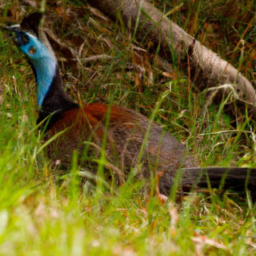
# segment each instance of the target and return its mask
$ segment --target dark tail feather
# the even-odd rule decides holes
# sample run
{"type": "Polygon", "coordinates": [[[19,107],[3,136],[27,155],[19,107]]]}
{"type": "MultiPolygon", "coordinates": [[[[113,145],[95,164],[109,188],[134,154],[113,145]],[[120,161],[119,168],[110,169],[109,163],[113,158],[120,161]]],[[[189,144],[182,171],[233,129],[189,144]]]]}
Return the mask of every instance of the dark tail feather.
{"type": "Polygon", "coordinates": [[[213,188],[218,188],[226,190],[227,189],[233,190],[235,192],[241,193],[241,195],[246,196],[246,190],[250,191],[252,199],[255,203],[256,199],[256,169],[251,168],[227,167],[204,167],[200,168],[187,168],[181,169],[182,173],[182,178],[181,185],[184,191],[189,191],[196,187],[206,187],[209,185],[213,188]]]}

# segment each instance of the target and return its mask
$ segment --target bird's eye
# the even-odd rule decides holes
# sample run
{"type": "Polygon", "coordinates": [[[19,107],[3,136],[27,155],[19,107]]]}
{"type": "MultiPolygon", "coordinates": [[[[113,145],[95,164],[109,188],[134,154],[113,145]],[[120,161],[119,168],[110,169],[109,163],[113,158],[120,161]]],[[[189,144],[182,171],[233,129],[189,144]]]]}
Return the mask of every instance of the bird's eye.
{"type": "Polygon", "coordinates": [[[36,48],[33,46],[29,48],[29,53],[33,55],[36,53],[36,48]]]}

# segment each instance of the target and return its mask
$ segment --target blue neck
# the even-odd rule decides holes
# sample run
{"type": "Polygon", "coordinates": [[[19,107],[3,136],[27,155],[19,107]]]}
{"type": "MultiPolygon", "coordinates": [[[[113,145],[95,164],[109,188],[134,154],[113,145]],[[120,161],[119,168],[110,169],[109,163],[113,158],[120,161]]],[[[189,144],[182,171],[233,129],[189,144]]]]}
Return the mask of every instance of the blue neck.
{"type": "Polygon", "coordinates": [[[31,34],[27,32],[20,31],[16,31],[16,36],[15,41],[17,45],[26,56],[28,61],[33,69],[37,84],[37,92],[38,90],[37,101],[38,105],[40,108],[39,115],[37,123],[40,123],[50,117],[47,122],[43,124],[46,130],[48,130],[62,117],[61,114],[66,111],[75,108],[79,108],[79,105],[74,102],[65,92],[62,86],[62,80],[59,71],[57,63],[55,59],[45,46],[38,38],[31,34]]]}
{"type": "Polygon", "coordinates": [[[37,102],[38,106],[42,107],[43,102],[46,95],[49,90],[56,72],[56,63],[50,56],[43,57],[38,60],[29,59],[35,71],[36,78],[38,90],[37,97],[37,102]]]}

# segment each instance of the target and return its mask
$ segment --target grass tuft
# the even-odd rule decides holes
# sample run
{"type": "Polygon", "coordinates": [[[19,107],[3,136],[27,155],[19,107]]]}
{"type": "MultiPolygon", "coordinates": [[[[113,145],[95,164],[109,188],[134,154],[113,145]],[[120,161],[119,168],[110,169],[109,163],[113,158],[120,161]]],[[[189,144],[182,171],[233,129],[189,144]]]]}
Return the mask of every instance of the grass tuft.
{"type": "MultiPolygon", "coordinates": [[[[35,128],[36,116],[35,100],[36,88],[32,72],[10,39],[1,29],[0,34],[0,198],[0,255],[7,255],[156,255],[255,255],[256,242],[255,209],[248,196],[248,201],[244,202],[230,192],[220,195],[214,190],[182,196],[175,201],[169,200],[162,205],[156,197],[142,194],[143,182],[129,181],[119,188],[107,189],[101,184],[105,182],[100,176],[94,183],[80,181],[89,175],[89,171],[78,166],[75,152],[70,172],[62,173],[53,168],[43,149],[44,145],[41,135],[35,128]]],[[[211,95],[207,87],[203,92],[178,69],[175,62],[171,65],[168,61],[152,55],[148,44],[139,45],[125,28],[121,21],[114,22],[82,1],[60,1],[56,4],[50,1],[46,3],[45,8],[51,18],[45,22],[63,43],[80,51],[80,65],[78,71],[66,63],[65,59],[60,63],[67,92],[79,102],[103,102],[126,106],[152,118],[186,144],[189,151],[197,156],[203,166],[213,165],[226,166],[234,165],[255,167],[255,132],[254,123],[246,113],[244,120],[237,120],[226,111],[227,104],[224,99],[220,105],[209,104],[211,95]],[[156,106],[156,99],[161,99],[162,103],[156,106]]],[[[237,67],[251,80],[255,80],[255,29],[250,25],[255,23],[255,6],[252,1],[175,1],[157,0],[152,3],[160,9],[192,35],[196,34],[198,29],[202,28],[197,39],[237,67]],[[241,45],[241,40],[245,40],[245,44],[241,45]]],[[[31,11],[30,0],[25,3],[15,2],[0,5],[1,23],[20,21],[25,12],[31,11]]],[[[104,163],[104,151],[100,160],[104,163]]]]}

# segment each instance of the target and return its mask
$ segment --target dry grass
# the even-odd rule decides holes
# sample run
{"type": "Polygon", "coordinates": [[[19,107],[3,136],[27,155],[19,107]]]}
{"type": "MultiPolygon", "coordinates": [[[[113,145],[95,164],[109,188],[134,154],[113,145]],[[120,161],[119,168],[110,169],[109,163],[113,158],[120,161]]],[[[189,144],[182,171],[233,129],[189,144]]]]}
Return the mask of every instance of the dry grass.
{"type": "MultiPolygon", "coordinates": [[[[36,116],[35,109],[35,95],[36,91],[33,75],[26,62],[5,33],[1,31],[0,110],[0,185],[0,254],[5,255],[184,255],[255,255],[255,210],[249,200],[244,202],[238,198],[234,199],[230,192],[221,197],[214,191],[189,195],[176,202],[171,202],[161,205],[157,198],[140,194],[141,183],[125,185],[112,192],[107,192],[101,187],[95,187],[87,182],[81,187],[79,174],[82,170],[74,165],[69,173],[61,175],[51,168],[48,159],[40,151],[40,135],[34,129],[36,116]]],[[[85,4],[60,1],[58,5],[52,2],[46,5],[47,14],[46,25],[63,44],[76,50],[78,58],[78,65],[69,62],[62,52],[58,53],[67,92],[78,101],[112,103],[129,107],[149,117],[156,107],[156,100],[167,91],[171,91],[157,112],[155,120],[185,143],[204,165],[252,165],[255,160],[254,122],[245,116],[245,120],[239,122],[225,112],[224,104],[207,106],[209,92],[201,90],[188,79],[184,71],[177,70],[177,66],[148,52],[148,45],[140,45],[136,42],[131,42],[131,36],[119,22],[113,22],[101,13],[85,4]]],[[[185,3],[170,17],[193,35],[202,27],[198,39],[237,67],[251,80],[255,80],[255,31],[252,26],[255,9],[252,1],[225,1],[196,1],[185,3]]],[[[0,6],[1,18],[0,22],[19,22],[25,14],[34,9],[29,5],[30,1],[23,1],[0,6]]],[[[173,7],[168,1],[153,1],[165,14],[173,7]]],[[[182,1],[173,1],[177,7],[182,1]]]]}

